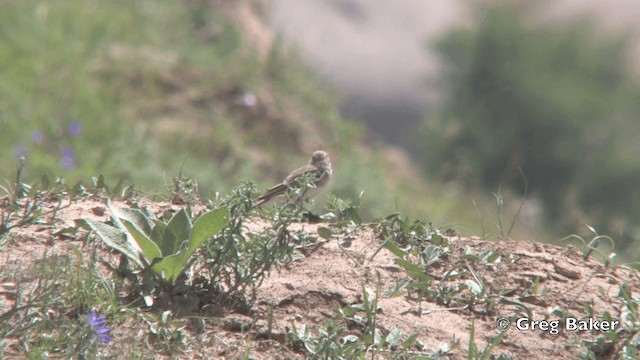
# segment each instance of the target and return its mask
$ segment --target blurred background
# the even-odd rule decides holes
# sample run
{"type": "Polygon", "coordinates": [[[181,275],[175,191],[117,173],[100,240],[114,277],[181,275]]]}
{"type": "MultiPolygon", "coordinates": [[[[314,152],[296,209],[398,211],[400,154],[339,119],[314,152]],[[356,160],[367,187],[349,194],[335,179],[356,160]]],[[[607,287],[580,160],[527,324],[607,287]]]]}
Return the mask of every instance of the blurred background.
{"type": "Polygon", "coordinates": [[[640,237],[640,39],[640,2],[629,0],[490,1],[274,0],[120,1],[114,4],[97,0],[31,1],[7,0],[0,15],[0,169],[0,179],[8,189],[20,157],[26,158],[25,178],[35,183],[42,175],[64,178],[68,184],[91,183],[91,177],[103,174],[109,184],[123,179],[149,194],[164,193],[178,173],[195,178],[204,198],[226,193],[244,179],[251,179],[262,189],[283,178],[294,164],[304,163],[315,148],[329,150],[336,173],[329,192],[361,204],[365,219],[385,216],[396,211],[466,235],[554,242],[572,234],[592,236],[586,225],[612,237],[625,260],[637,260],[640,237]]]}

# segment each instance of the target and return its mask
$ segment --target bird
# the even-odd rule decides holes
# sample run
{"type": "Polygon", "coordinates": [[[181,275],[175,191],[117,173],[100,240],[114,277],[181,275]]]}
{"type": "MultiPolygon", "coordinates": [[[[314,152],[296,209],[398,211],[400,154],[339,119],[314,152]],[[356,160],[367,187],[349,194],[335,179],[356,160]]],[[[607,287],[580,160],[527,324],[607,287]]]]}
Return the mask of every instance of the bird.
{"type": "MultiPolygon", "coordinates": [[[[315,196],[325,188],[331,177],[332,173],[331,163],[327,152],[322,150],[318,150],[313,152],[312,156],[307,164],[293,171],[280,183],[268,189],[265,193],[258,197],[252,209],[257,208],[278,196],[284,194],[289,189],[294,189],[300,186],[298,180],[302,177],[308,174],[314,174],[315,178],[313,183],[316,188],[309,188],[304,195],[305,199],[315,196]]],[[[298,201],[302,201],[301,197],[298,201]]]]}

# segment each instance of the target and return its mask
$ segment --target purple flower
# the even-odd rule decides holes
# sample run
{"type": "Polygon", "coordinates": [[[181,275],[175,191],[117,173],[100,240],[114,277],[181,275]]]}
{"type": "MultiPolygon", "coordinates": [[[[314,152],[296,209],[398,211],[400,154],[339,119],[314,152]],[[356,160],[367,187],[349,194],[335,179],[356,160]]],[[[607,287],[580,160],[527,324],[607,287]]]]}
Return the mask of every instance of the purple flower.
{"type": "Polygon", "coordinates": [[[41,144],[44,139],[44,134],[40,131],[33,131],[31,135],[31,139],[34,144],[41,144]]]}
{"type": "Polygon", "coordinates": [[[63,150],[61,162],[62,167],[66,169],[71,169],[75,167],[75,151],[71,148],[66,146],[63,150]]]}
{"type": "Polygon", "coordinates": [[[82,127],[80,123],[78,122],[72,122],[69,127],[69,131],[72,136],[76,136],[80,135],[82,131],[82,127]]]}
{"type": "Polygon", "coordinates": [[[107,333],[112,329],[106,326],[105,316],[101,315],[98,315],[96,311],[92,309],[89,313],[87,317],[87,323],[92,327],[95,332],[96,337],[98,338],[100,342],[105,343],[111,343],[112,339],[107,333]]]}

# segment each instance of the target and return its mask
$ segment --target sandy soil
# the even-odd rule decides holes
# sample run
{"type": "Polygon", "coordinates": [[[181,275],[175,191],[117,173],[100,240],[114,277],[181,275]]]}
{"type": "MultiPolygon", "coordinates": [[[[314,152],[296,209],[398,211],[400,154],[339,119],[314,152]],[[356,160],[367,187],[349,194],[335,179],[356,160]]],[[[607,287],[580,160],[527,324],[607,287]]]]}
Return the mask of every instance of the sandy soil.
{"type": "MultiPolygon", "coordinates": [[[[430,288],[443,294],[457,288],[457,296],[418,301],[411,293],[401,292],[394,296],[381,296],[378,300],[377,328],[384,333],[398,328],[404,335],[415,334],[430,354],[456,338],[461,345],[442,358],[466,359],[471,324],[475,324],[475,342],[481,349],[498,334],[497,319],[502,317],[514,320],[528,315],[531,320],[552,321],[569,317],[581,320],[602,320],[605,311],[615,319],[625,319],[621,298],[616,296],[622,283],[627,284],[635,297],[640,290],[640,275],[636,272],[622,267],[610,268],[590,258],[585,261],[578,249],[523,241],[491,242],[479,238],[446,237],[449,251],[425,271],[433,279],[430,288]],[[474,260],[470,254],[480,255],[484,251],[495,251],[500,259],[492,262],[474,260]],[[488,296],[477,296],[462,284],[483,283],[488,296]],[[458,271],[460,276],[448,280],[452,270],[458,271]],[[589,305],[594,315],[585,312],[589,305]]],[[[179,311],[186,325],[192,317],[204,318],[202,327],[186,327],[189,346],[184,358],[227,358],[237,356],[248,349],[254,359],[301,359],[306,357],[299,349],[283,346],[286,334],[294,325],[298,330],[305,324],[314,332],[327,320],[346,326],[347,334],[362,335],[363,328],[338,317],[335,312],[344,307],[363,305],[363,286],[372,300],[378,287],[382,295],[407,274],[389,251],[380,247],[381,239],[375,228],[365,227],[349,234],[336,236],[312,246],[297,248],[298,259],[282,269],[273,271],[260,287],[255,305],[248,312],[216,305],[213,313],[211,299],[200,298],[186,305],[178,300],[164,299],[168,307],[179,311]]],[[[1,268],[17,269],[10,275],[3,272],[0,276],[0,315],[15,305],[17,285],[24,287],[35,281],[29,270],[45,256],[68,253],[73,245],[86,253],[97,249],[100,263],[117,264],[118,255],[98,241],[83,245],[86,233],[59,232],[74,225],[74,221],[86,217],[107,222],[110,215],[101,201],[96,199],[68,202],[46,222],[11,230],[10,239],[1,250],[1,268]]],[[[534,358],[563,359],[576,358],[582,354],[577,345],[589,343],[603,336],[600,330],[568,331],[561,321],[557,335],[549,330],[521,330],[513,323],[493,352],[509,354],[515,359],[534,358]]],[[[113,340],[123,346],[149,329],[134,321],[126,320],[113,325],[113,340]]],[[[140,204],[157,214],[179,209],[178,205],[145,201],[140,204]]],[[[291,230],[302,229],[311,236],[317,236],[317,229],[331,224],[290,224],[291,230]]],[[[257,217],[250,222],[247,231],[260,232],[267,224],[257,217]]],[[[113,348],[106,353],[117,356],[124,350],[113,348]]],[[[54,203],[45,203],[44,209],[53,209],[54,203]]],[[[146,309],[159,312],[165,309],[146,309]]],[[[616,344],[609,344],[610,352],[616,344]]],[[[117,203],[125,208],[129,204],[117,203]]]]}

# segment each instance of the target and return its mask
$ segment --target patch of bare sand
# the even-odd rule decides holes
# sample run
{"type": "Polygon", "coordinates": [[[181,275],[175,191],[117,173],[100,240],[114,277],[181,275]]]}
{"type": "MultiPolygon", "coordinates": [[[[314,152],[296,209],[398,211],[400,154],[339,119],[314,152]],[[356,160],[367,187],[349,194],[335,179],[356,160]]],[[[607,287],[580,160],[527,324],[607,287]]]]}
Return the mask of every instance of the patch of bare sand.
{"type": "MultiPolygon", "coordinates": [[[[433,288],[447,285],[441,279],[445,272],[466,262],[459,259],[469,247],[475,255],[484,250],[496,250],[504,260],[495,264],[476,263],[472,265],[481,281],[496,294],[501,290],[512,289],[511,294],[501,301],[496,295],[496,305],[491,312],[480,309],[457,310],[460,306],[451,307],[432,301],[415,302],[403,297],[380,298],[377,325],[384,330],[400,329],[405,334],[417,333],[419,340],[433,351],[453,339],[460,339],[462,346],[453,358],[465,358],[471,321],[475,323],[477,344],[482,348],[497,334],[496,317],[526,316],[517,302],[531,309],[531,320],[557,320],[560,316],[551,312],[554,307],[562,307],[568,316],[580,319],[589,318],[584,306],[590,304],[594,312],[593,319],[600,320],[605,311],[618,320],[621,315],[621,305],[615,297],[620,283],[627,282],[636,294],[640,285],[637,272],[621,268],[612,270],[593,260],[583,261],[580,253],[573,249],[544,244],[511,241],[495,243],[474,238],[451,238],[452,253],[442,258],[442,262],[428,273],[434,278],[433,288]],[[534,285],[537,278],[539,282],[536,293],[527,293],[534,285]],[[512,259],[513,263],[507,264],[507,259],[512,259]]],[[[348,305],[362,304],[362,285],[373,293],[378,282],[376,273],[380,273],[380,283],[384,292],[405,273],[393,262],[394,256],[385,249],[372,256],[378,250],[380,242],[371,230],[361,230],[341,248],[344,239],[337,239],[308,254],[306,260],[292,264],[288,269],[273,274],[261,287],[259,306],[274,306],[275,330],[285,331],[293,322],[298,328],[303,324],[320,324],[325,320],[335,320],[334,311],[348,305]]],[[[537,358],[575,358],[580,355],[577,348],[570,344],[590,341],[598,337],[601,332],[564,332],[554,335],[541,331],[518,331],[513,324],[494,353],[507,352],[515,358],[530,358],[532,353],[537,358]]],[[[316,230],[308,225],[311,232],[316,230]]]]}

